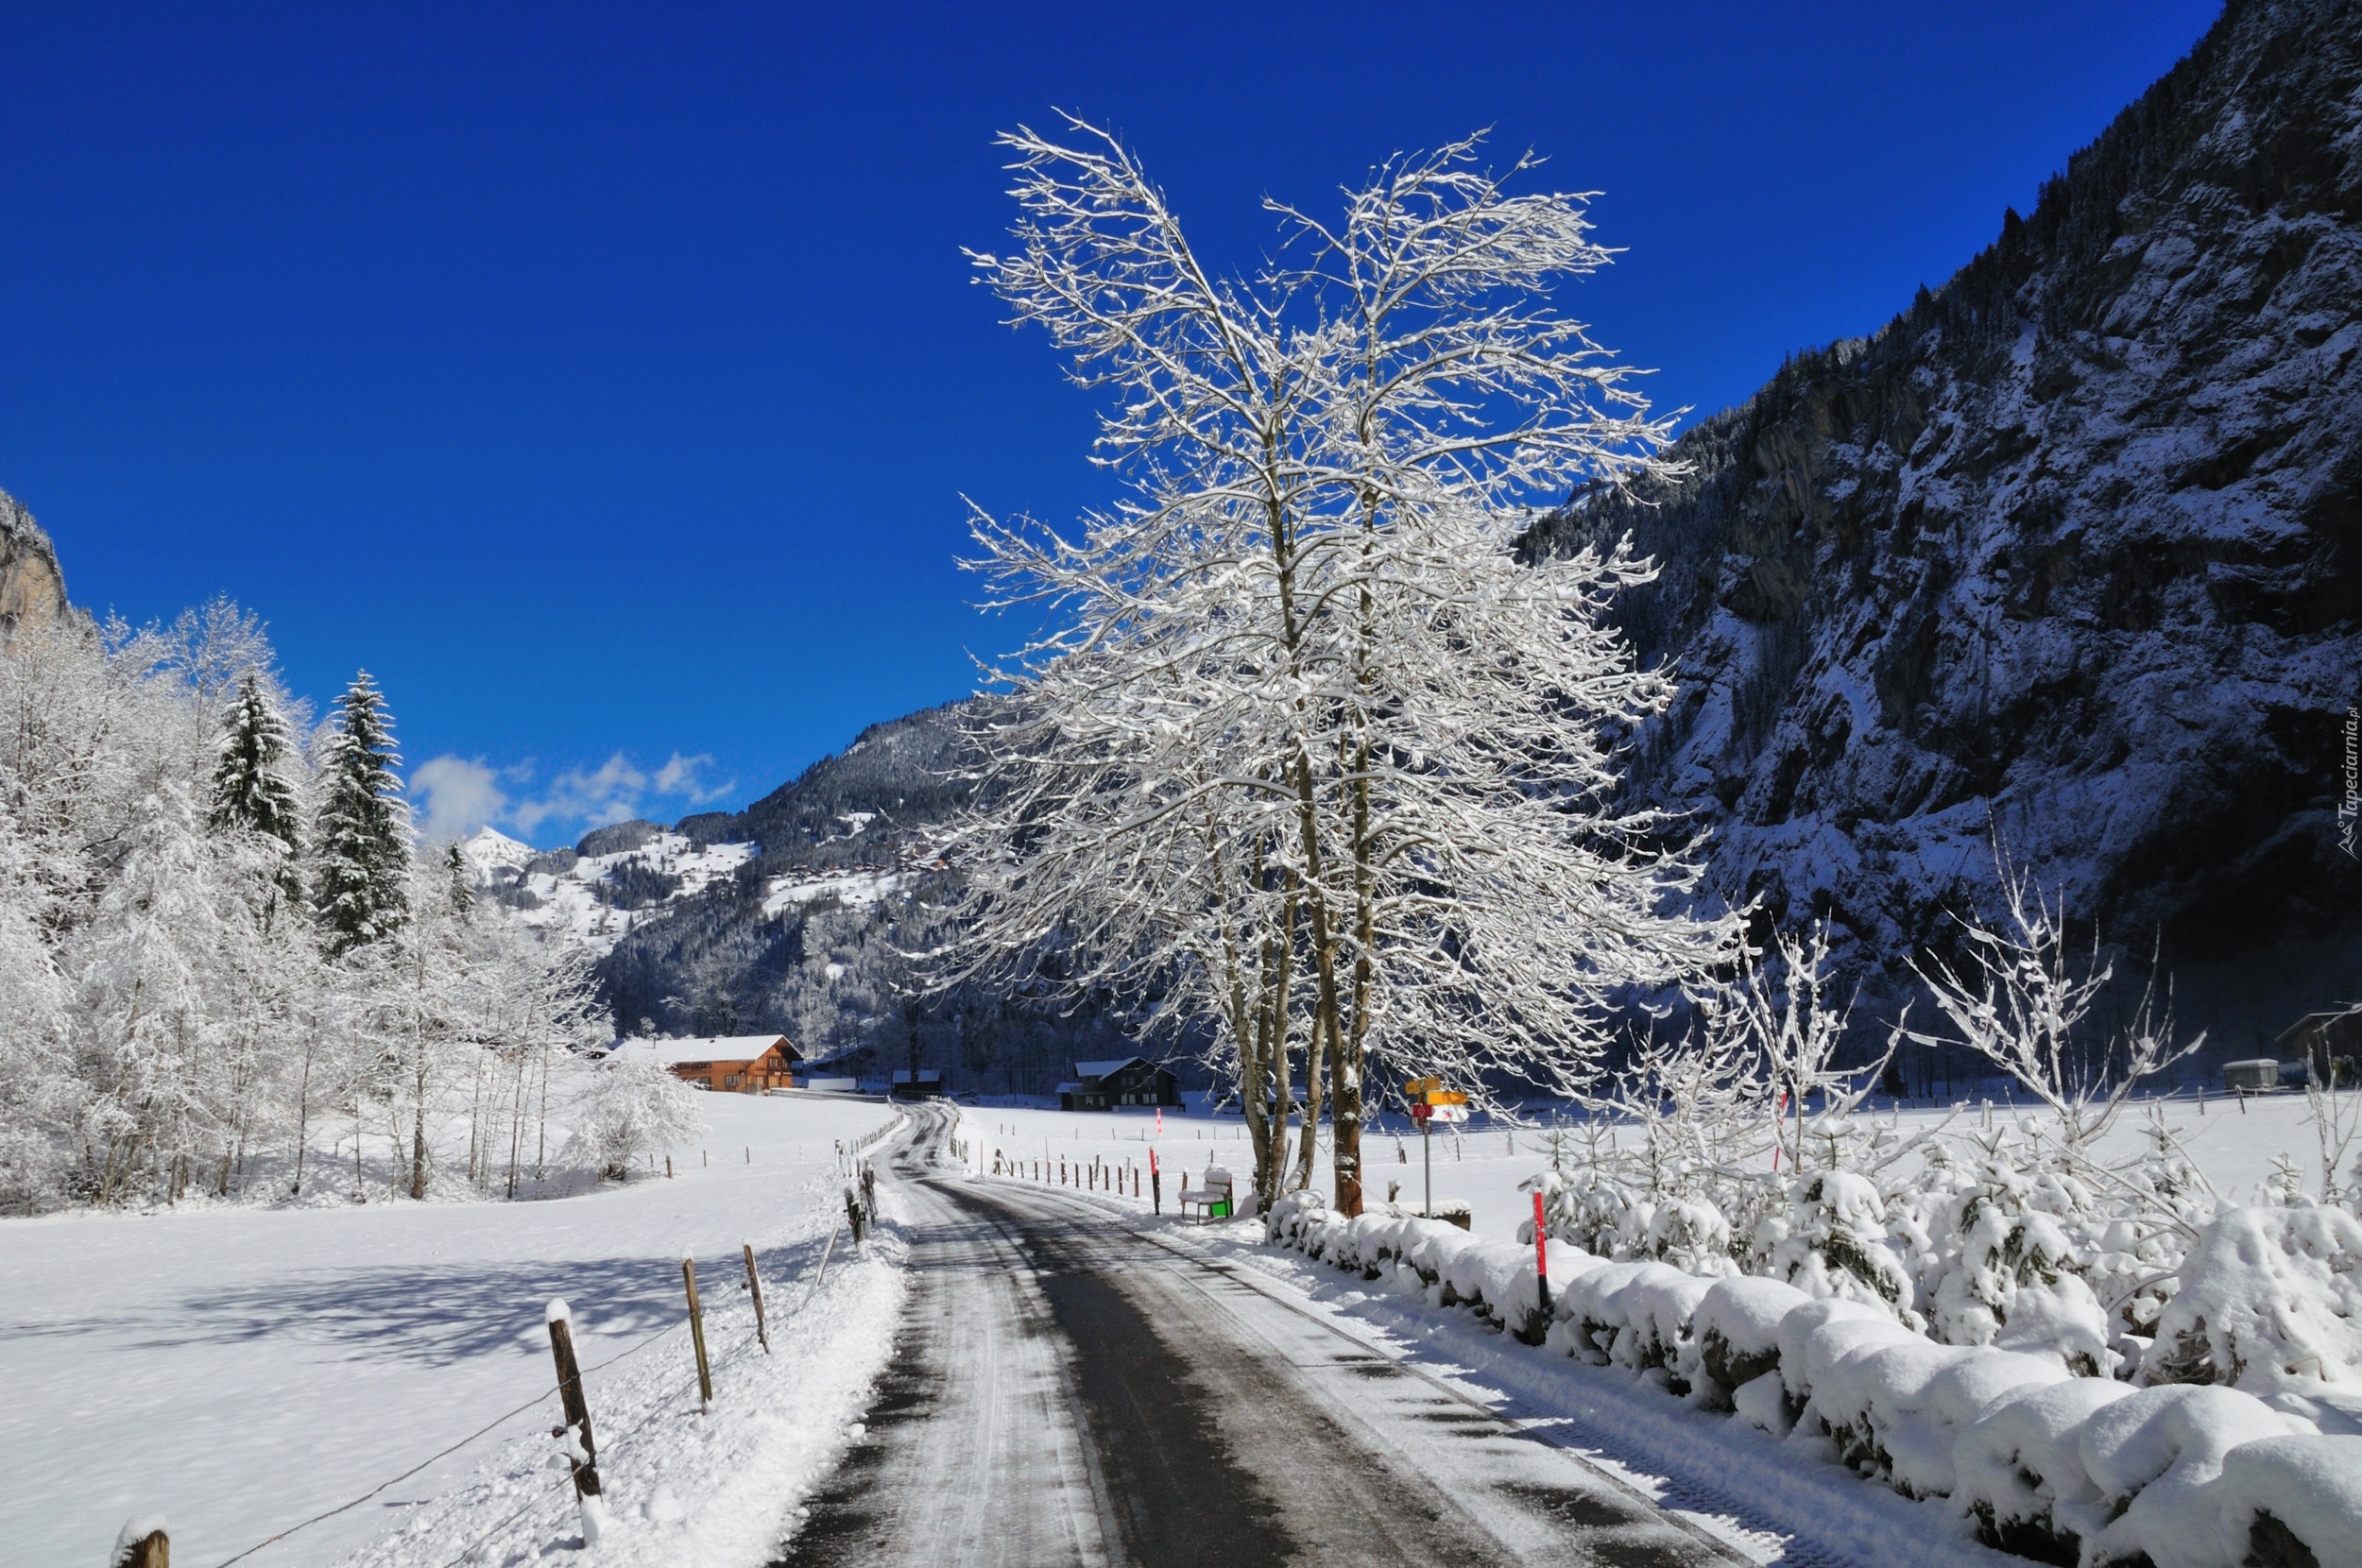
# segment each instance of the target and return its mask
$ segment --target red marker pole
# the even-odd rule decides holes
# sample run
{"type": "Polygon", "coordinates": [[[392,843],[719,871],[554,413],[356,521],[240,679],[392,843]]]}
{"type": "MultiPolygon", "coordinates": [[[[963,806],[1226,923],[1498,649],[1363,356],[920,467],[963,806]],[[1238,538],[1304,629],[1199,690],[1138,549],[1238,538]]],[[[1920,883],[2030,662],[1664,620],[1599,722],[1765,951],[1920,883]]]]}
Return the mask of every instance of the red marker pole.
{"type": "Polygon", "coordinates": [[[1540,1310],[1546,1319],[1550,1315],[1551,1305],[1548,1274],[1547,1236],[1545,1218],[1545,1202],[1543,1193],[1537,1188],[1533,1195],[1534,1219],[1534,1238],[1537,1261],[1537,1280],[1540,1310]]]}
{"type": "Polygon", "coordinates": [[[1161,1216],[1161,1179],[1155,1149],[1152,1147],[1149,1151],[1152,1196],[1155,1214],[1161,1216]]]}

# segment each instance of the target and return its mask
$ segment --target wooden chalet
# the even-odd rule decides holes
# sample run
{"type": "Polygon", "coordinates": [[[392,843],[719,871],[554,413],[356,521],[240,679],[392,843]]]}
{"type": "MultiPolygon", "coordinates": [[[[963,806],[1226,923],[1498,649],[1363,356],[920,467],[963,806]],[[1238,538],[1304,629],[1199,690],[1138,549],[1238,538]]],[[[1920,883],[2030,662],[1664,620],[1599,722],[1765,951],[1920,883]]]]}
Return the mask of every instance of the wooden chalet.
{"type": "Polygon", "coordinates": [[[793,1086],[792,1072],[802,1059],[784,1035],[769,1034],[753,1036],[625,1041],[611,1053],[614,1058],[655,1062],[693,1086],[718,1092],[762,1093],[793,1086]]]}
{"type": "Polygon", "coordinates": [[[1178,1107],[1181,1103],[1174,1073],[1137,1055],[1133,1058],[1074,1063],[1075,1079],[1056,1086],[1062,1111],[1101,1111],[1129,1107],[1178,1107]]]}

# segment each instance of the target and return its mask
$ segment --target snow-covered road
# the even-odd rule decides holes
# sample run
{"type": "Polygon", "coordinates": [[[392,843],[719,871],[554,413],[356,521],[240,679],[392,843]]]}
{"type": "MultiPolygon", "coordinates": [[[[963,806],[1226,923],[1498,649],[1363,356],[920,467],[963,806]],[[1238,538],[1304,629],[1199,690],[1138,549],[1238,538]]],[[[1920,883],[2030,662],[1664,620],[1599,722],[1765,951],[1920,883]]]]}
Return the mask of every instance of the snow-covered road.
{"type": "Polygon", "coordinates": [[[866,1426],[789,1548],[787,1564],[1322,1563],[1566,1562],[1669,1565],[1744,1560],[1727,1543],[1400,1356],[1255,1271],[1239,1269],[1139,1217],[1013,1183],[962,1181],[907,1152],[885,1166],[885,1205],[906,1233],[912,1278],[903,1329],[866,1426]]]}

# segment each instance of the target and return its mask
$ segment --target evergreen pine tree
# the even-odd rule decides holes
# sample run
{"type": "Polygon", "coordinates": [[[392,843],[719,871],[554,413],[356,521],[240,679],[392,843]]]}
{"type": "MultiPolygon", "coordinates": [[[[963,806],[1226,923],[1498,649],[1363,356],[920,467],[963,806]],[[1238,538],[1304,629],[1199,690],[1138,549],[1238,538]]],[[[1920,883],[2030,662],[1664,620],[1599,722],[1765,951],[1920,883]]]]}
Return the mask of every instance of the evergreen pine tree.
{"type": "Polygon", "coordinates": [[[385,938],[400,929],[408,913],[405,882],[409,864],[408,814],[393,767],[400,762],[383,696],[364,670],[337,702],[338,723],[330,741],[325,792],[316,826],[317,869],[316,905],[332,956],[385,938]]]}
{"type": "Polygon", "coordinates": [[[444,864],[451,908],[454,914],[464,918],[472,912],[474,901],[474,877],[473,868],[457,840],[454,840],[446,847],[444,864]]]}
{"type": "Polygon", "coordinates": [[[248,831],[277,841],[285,850],[276,880],[289,898],[300,898],[302,891],[295,861],[300,851],[300,826],[297,794],[283,769],[291,749],[284,722],[253,673],[245,676],[230,708],[214,779],[210,826],[216,831],[248,831]]]}

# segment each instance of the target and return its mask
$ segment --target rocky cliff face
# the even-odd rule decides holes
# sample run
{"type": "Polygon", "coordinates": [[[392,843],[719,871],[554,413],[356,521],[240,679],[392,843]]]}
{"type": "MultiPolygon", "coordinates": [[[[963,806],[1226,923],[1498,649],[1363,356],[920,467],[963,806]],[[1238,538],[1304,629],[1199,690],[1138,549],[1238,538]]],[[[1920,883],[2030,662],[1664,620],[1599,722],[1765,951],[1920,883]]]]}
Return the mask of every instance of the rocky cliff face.
{"type": "Polygon", "coordinates": [[[2349,0],[2246,0],[2070,165],[1965,268],[1871,337],[1798,357],[1747,404],[1701,423],[1676,445],[1691,475],[1646,497],[1581,497],[1535,529],[1528,548],[1558,551],[1630,529],[1666,570],[1620,612],[1644,657],[1673,661],[1685,680],[1678,708],[1635,738],[1635,791],[1686,810],[1707,830],[1715,881],[1789,918],[1826,915],[1863,971],[1891,977],[1917,945],[1947,946],[1944,909],[1992,904],[1995,830],[2014,861],[2109,934],[2146,952],[2155,929],[2185,966],[2308,941],[2349,952],[2362,878],[2344,832],[2348,715],[2362,690],[2362,8],[2349,0]]]}
{"type": "Polygon", "coordinates": [[[50,624],[65,615],[67,605],[60,570],[52,541],[35,521],[31,514],[5,491],[0,491],[0,642],[11,638],[22,624],[50,624]]]}

